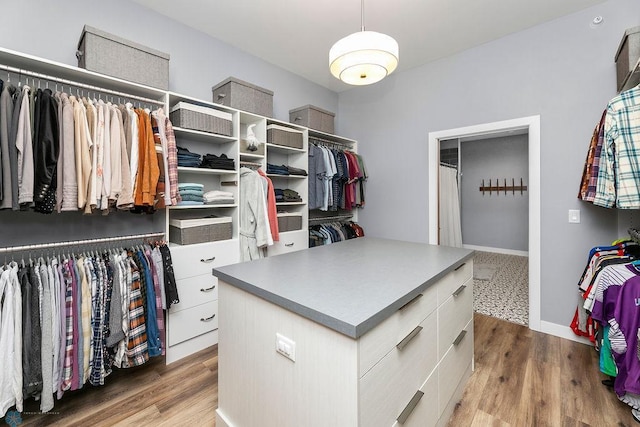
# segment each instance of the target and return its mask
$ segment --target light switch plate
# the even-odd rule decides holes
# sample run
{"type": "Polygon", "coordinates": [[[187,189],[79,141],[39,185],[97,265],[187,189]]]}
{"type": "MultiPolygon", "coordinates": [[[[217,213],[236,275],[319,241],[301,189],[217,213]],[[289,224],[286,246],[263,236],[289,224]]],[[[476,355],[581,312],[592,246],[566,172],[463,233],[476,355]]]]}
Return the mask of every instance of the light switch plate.
{"type": "Polygon", "coordinates": [[[571,208],[568,212],[568,222],[571,223],[580,223],[580,210],[571,210],[571,208]]]}

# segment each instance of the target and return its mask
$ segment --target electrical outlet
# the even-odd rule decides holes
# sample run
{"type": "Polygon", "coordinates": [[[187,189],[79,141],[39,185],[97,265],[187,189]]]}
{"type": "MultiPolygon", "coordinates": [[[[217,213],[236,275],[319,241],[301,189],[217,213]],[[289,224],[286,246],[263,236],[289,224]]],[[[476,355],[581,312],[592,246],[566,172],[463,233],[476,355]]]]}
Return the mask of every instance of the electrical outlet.
{"type": "Polygon", "coordinates": [[[295,363],[295,353],[296,343],[292,340],[276,332],[276,351],[285,357],[289,359],[295,363]]]}
{"type": "Polygon", "coordinates": [[[568,222],[571,223],[580,223],[580,210],[569,210],[568,213],[568,222]]]}

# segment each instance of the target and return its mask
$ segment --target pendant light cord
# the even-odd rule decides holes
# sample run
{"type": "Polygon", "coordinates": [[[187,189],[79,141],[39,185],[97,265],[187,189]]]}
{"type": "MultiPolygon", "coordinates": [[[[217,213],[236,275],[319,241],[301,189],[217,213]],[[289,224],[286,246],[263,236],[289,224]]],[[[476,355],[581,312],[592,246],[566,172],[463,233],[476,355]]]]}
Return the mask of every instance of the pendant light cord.
{"type": "Polygon", "coordinates": [[[361,0],[361,31],[365,31],[364,18],[364,0],[361,0]]]}

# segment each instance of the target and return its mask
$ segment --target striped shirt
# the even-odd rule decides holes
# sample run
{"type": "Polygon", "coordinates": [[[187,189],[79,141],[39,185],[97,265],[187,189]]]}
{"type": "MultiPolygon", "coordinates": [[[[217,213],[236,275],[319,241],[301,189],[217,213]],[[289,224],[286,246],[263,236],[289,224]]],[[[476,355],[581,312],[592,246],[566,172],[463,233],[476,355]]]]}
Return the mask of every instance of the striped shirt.
{"type": "Polygon", "coordinates": [[[74,324],[73,303],[74,305],[72,284],[73,284],[71,272],[68,260],[64,260],[62,266],[64,278],[65,291],[65,308],[66,330],[66,341],[64,357],[63,373],[62,382],[60,385],[60,391],[66,391],[71,388],[72,372],[74,353],[73,328],[74,324]]]}

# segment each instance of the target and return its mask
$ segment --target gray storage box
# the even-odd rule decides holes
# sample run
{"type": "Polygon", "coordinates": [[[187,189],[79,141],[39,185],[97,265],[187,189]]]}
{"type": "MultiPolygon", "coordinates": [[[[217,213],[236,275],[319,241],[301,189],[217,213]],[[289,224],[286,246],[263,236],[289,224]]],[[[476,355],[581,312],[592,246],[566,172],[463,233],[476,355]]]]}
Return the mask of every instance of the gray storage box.
{"type": "Polygon", "coordinates": [[[229,76],[229,78],[212,87],[213,95],[213,102],[266,117],[273,117],[273,91],[269,90],[229,76]]]}
{"type": "Polygon", "coordinates": [[[334,133],[334,123],[335,113],[328,111],[312,105],[307,105],[289,111],[289,122],[327,133],[332,134],[334,133]]]}
{"type": "Polygon", "coordinates": [[[78,66],[85,69],[129,81],[166,90],[169,88],[169,54],[161,52],[92,27],[85,24],[80,38],[76,55],[78,59],[78,66]]]}
{"type": "Polygon", "coordinates": [[[619,92],[635,86],[640,82],[640,72],[632,74],[640,56],[640,27],[635,27],[626,30],[616,53],[615,57],[617,72],[617,88],[619,92]]]}
{"type": "Polygon", "coordinates": [[[232,217],[220,217],[218,218],[182,219],[170,219],[169,230],[169,241],[177,244],[184,245],[232,239],[232,217]]]}
{"type": "Polygon", "coordinates": [[[302,216],[298,214],[288,213],[283,214],[278,214],[277,218],[278,222],[278,226],[279,232],[283,232],[301,230],[302,228],[302,216]]]}
{"type": "Polygon", "coordinates": [[[183,128],[230,136],[232,135],[232,114],[227,112],[184,102],[179,102],[170,110],[170,119],[173,125],[183,128]]]}
{"type": "Polygon", "coordinates": [[[304,136],[302,131],[282,126],[272,124],[267,126],[267,143],[285,146],[293,148],[302,149],[304,136]]]}

